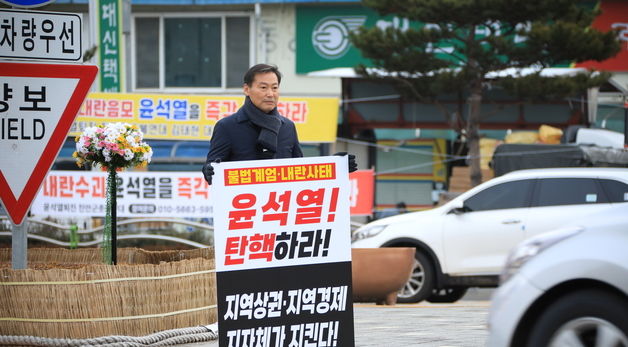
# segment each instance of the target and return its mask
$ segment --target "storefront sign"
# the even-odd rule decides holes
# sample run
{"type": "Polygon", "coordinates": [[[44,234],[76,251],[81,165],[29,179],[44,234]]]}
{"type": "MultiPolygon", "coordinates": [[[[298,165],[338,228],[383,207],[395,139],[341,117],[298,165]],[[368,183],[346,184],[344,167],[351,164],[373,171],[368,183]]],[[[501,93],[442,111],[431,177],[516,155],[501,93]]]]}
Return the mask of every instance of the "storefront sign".
{"type": "Polygon", "coordinates": [[[358,5],[349,5],[345,6],[327,6],[323,7],[297,6],[296,18],[297,34],[296,67],[297,73],[303,73],[340,67],[353,67],[359,63],[369,63],[361,55],[358,49],[349,42],[349,33],[361,26],[373,27],[379,15],[372,10],[358,5]]]}
{"type": "Polygon", "coordinates": [[[617,30],[619,39],[621,43],[621,51],[614,57],[601,62],[593,61],[584,62],[575,66],[578,67],[584,67],[598,70],[602,70],[622,72],[628,71],[628,2],[616,0],[606,0],[601,1],[600,8],[602,12],[593,22],[592,27],[598,30],[605,32],[612,30],[617,30]]]}
{"type": "Polygon", "coordinates": [[[213,205],[214,213],[219,340],[219,346],[354,346],[351,274],[351,252],[349,220],[349,184],[346,158],[330,156],[290,159],[217,163],[212,194],[221,197],[220,202],[213,205]]]}
{"type": "Polygon", "coordinates": [[[100,86],[100,90],[104,92],[119,92],[123,91],[121,65],[123,47],[122,36],[122,13],[121,9],[122,5],[122,0],[98,0],[97,3],[99,46],[100,86]]]}
{"type": "MultiPolygon", "coordinates": [[[[433,25],[429,23],[424,23],[397,16],[381,16],[370,8],[356,5],[347,5],[343,6],[329,6],[321,7],[301,6],[297,7],[297,73],[305,73],[336,68],[352,68],[359,64],[372,65],[369,60],[364,59],[358,49],[352,45],[349,39],[349,34],[362,26],[368,28],[377,27],[381,29],[392,28],[404,31],[411,28],[416,29],[433,25]]],[[[440,59],[457,63],[450,55],[457,49],[454,40],[444,40],[430,47],[440,59]]],[[[484,26],[478,26],[476,30],[476,36],[485,36],[490,31],[499,31],[501,26],[497,23],[490,29],[484,26]]],[[[512,38],[516,41],[520,39],[516,37],[512,38]]],[[[458,51],[458,55],[463,53],[458,51]]]]}
{"type": "MultiPolygon", "coordinates": [[[[71,135],[78,135],[87,127],[108,122],[126,122],[137,124],[141,129],[146,139],[208,140],[211,136],[215,122],[235,112],[243,105],[244,97],[238,96],[202,96],[192,95],[91,93],[85,101],[71,130],[71,135]]],[[[336,136],[339,102],[337,98],[320,98],[304,97],[302,98],[281,98],[278,107],[279,113],[292,120],[296,126],[300,142],[306,143],[335,142],[336,136]]]]}
{"type": "MultiPolygon", "coordinates": [[[[436,24],[419,22],[396,16],[382,16],[369,8],[357,5],[347,5],[314,7],[302,5],[297,7],[296,16],[297,43],[296,48],[296,72],[301,74],[337,68],[353,68],[360,63],[372,67],[371,62],[363,57],[360,52],[349,40],[349,33],[361,27],[371,28],[376,27],[381,29],[394,28],[403,31],[411,28],[416,29],[424,27],[439,28],[436,24]]],[[[592,67],[616,71],[626,71],[628,67],[628,2],[616,0],[603,0],[601,4],[603,13],[595,21],[592,27],[604,31],[617,29],[623,44],[622,53],[601,63],[589,62],[579,66],[592,67]]],[[[425,51],[433,51],[439,59],[457,64],[460,59],[451,56],[463,57],[465,53],[458,49],[460,45],[454,40],[443,40],[427,47],[425,51]]],[[[475,36],[478,38],[510,32],[507,25],[495,21],[491,26],[479,25],[475,27],[475,36]]],[[[512,34],[511,39],[516,44],[525,44],[525,38],[512,34]]],[[[565,62],[554,67],[566,67],[571,62],[565,62]]],[[[460,35],[467,36],[466,32],[460,35]]]]}

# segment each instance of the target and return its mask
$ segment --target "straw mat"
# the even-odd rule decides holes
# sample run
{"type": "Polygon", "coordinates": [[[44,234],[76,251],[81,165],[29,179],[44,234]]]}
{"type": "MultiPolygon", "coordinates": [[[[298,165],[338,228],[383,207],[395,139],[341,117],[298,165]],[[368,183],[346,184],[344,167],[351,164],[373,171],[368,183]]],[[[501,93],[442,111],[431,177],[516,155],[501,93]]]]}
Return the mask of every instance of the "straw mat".
{"type": "Polygon", "coordinates": [[[83,249],[71,250],[55,248],[28,249],[29,268],[25,270],[11,270],[10,265],[10,249],[0,249],[0,335],[26,335],[56,338],[87,338],[112,335],[142,336],[159,331],[210,324],[216,322],[216,303],[214,261],[213,249],[199,249],[187,251],[147,251],[131,248],[118,249],[118,266],[100,264],[100,249],[83,249]]]}

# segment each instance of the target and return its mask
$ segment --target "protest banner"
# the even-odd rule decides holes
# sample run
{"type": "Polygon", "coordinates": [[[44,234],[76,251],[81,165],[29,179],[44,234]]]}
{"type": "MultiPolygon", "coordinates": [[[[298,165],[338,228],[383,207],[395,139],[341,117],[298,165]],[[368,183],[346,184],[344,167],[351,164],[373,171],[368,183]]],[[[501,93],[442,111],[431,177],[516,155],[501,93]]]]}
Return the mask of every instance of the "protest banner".
{"type": "Polygon", "coordinates": [[[349,178],[351,187],[350,190],[350,210],[352,216],[369,216],[373,214],[375,181],[375,173],[373,169],[367,170],[358,170],[350,174],[349,178]]]}
{"type": "Polygon", "coordinates": [[[287,159],[231,162],[216,164],[212,192],[214,214],[219,340],[219,346],[354,346],[351,274],[351,260],[348,165],[346,157],[331,156],[287,159]]]}
{"type": "MultiPolygon", "coordinates": [[[[210,138],[217,121],[236,112],[244,104],[244,96],[193,95],[183,94],[95,93],[90,93],[80,109],[77,118],[70,131],[70,136],[79,135],[85,128],[106,122],[128,122],[138,125],[142,131],[145,139],[184,140],[196,140],[205,141],[210,138]]],[[[282,97],[277,106],[279,113],[294,122],[301,143],[317,143],[324,142],[331,143],[336,141],[339,99],[335,98],[311,97],[282,97]]]]}
{"type": "MultiPolygon", "coordinates": [[[[126,171],[117,173],[117,217],[176,217],[211,218],[210,193],[209,186],[200,172],[154,172],[126,171]]],[[[57,217],[64,216],[68,217],[77,216],[105,216],[106,172],[80,171],[50,171],[44,180],[42,187],[31,206],[31,214],[36,215],[47,215],[57,217]]]]}

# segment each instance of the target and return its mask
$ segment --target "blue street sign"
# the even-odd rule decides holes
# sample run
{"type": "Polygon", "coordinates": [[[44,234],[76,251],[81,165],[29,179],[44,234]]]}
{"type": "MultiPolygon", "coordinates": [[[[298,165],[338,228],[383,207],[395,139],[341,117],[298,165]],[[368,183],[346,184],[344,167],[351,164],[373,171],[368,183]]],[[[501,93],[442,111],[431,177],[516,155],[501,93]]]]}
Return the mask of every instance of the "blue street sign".
{"type": "Polygon", "coordinates": [[[14,7],[29,8],[39,7],[55,1],[56,0],[0,0],[0,2],[1,2],[14,7]]]}

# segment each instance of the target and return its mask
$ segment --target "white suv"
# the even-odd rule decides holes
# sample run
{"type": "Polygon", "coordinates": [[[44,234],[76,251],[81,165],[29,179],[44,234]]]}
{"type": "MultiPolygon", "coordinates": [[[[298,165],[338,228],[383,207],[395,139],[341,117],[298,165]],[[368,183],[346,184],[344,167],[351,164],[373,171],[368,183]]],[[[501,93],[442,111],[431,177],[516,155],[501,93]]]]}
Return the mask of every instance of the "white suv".
{"type": "Polygon", "coordinates": [[[563,226],[576,217],[608,208],[613,205],[625,206],[628,214],[628,168],[553,168],[515,171],[488,181],[464,193],[442,206],[430,210],[404,214],[382,219],[366,224],[355,231],[352,236],[352,248],[399,247],[413,247],[417,248],[415,268],[409,282],[399,291],[398,302],[418,302],[426,299],[432,302],[454,302],[463,296],[468,287],[497,287],[499,274],[511,249],[522,241],[537,234],[563,226]]]}
{"type": "Polygon", "coordinates": [[[525,241],[513,250],[503,271],[502,284],[493,296],[489,318],[490,333],[487,346],[492,347],[581,346],[600,346],[627,347],[628,342],[628,212],[626,208],[619,206],[586,217],[570,226],[542,234],[525,241]]]}

